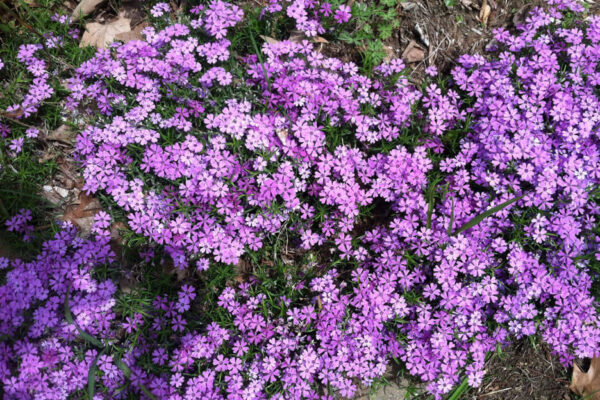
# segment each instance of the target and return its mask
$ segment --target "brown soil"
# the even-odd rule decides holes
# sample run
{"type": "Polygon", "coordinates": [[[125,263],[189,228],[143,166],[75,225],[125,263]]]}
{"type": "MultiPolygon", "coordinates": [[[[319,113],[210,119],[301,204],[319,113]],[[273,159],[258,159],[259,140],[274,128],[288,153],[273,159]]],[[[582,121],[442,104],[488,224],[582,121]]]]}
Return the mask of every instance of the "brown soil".
{"type": "Polygon", "coordinates": [[[570,376],[569,371],[558,362],[557,358],[551,354],[546,344],[542,343],[535,347],[528,341],[521,341],[504,350],[501,356],[495,356],[489,360],[486,366],[486,376],[480,388],[471,390],[460,398],[466,400],[568,400],[579,398],[568,390],[570,376]]]}
{"type": "Polygon", "coordinates": [[[511,28],[522,21],[525,14],[534,7],[544,5],[545,0],[455,0],[456,5],[452,7],[446,7],[443,1],[435,0],[408,0],[402,3],[401,14],[402,20],[400,29],[397,33],[395,44],[402,50],[406,48],[412,39],[426,48],[426,55],[421,65],[436,65],[441,72],[447,72],[454,64],[457,57],[463,54],[485,53],[485,47],[491,42],[493,29],[500,27],[511,28]],[[480,19],[480,10],[484,3],[488,4],[491,10],[489,16],[485,22],[480,19]]]}

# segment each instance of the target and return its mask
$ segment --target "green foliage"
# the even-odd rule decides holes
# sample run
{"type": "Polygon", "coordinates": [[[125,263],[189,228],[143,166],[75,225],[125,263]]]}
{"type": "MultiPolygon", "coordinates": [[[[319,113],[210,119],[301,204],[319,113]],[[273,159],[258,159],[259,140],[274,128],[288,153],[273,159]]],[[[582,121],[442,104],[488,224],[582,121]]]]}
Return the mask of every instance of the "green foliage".
{"type": "Polygon", "coordinates": [[[451,8],[457,5],[457,0],[444,0],[444,3],[447,8],[451,8]]]}
{"type": "Polygon", "coordinates": [[[352,6],[352,17],[351,21],[338,29],[338,39],[349,44],[356,46],[361,54],[362,60],[362,68],[364,72],[369,73],[374,67],[382,62],[386,56],[386,52],[384,46],[386,40],[390,39],[395,29],[399,28],[400,24],[398,9],[402,0],[377,0],[375,1],[361,1],[355,2],[352,6]]]}

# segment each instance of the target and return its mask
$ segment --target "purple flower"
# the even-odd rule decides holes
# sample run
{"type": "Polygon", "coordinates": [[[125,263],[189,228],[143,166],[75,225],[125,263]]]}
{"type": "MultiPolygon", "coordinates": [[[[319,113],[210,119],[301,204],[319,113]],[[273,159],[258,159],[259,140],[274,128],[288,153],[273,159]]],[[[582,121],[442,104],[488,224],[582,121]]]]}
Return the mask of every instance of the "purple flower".
{"type": "Polygon", "coordinates": [[[335,13],[334,18],[338,23],[344,23],[349,21],[351,17],[351,10],[349,6],[344,4],[343,4],[338,7],[338,8],[335,13]]]}

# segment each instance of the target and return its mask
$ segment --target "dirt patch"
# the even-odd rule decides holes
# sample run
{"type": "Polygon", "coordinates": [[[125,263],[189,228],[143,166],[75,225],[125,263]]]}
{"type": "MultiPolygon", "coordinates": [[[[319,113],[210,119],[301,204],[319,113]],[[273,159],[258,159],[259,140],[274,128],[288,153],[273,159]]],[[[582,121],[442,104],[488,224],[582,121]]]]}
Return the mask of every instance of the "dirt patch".
{"type": "MultiPolygon", "coordinates": [[[[391,37],[383,43],[390,58],[405,58],[406,50],[415,45],[424,51],[424,57],[419,57],[418,63],[405,59],[412,71],[411,79],[418,82],[424,77],[424,69],[429,66],[436,66],[439,71],[444,74],[448,73],[456,63],[457,57],[463,54],[486,54],[486,48],[493,39],[493,30],[502,27],[512,30],[517,25],[524,22],[527,15],[534,7],[547,7],[546,0],[454,0],[450,1],[436,0],[405,0],[398,3],[396,11],[400,20],[400,27],[393,32],[391,37]],[[487,8],[487,12],[483,12],[482,8],[487,8]],[[447,7],[446,2],[453,3],[447,7]]],[[[325,46],[323,53],[327,56],[361,64],[360,48],[340,41],[333,41],[325,46]]]]}
{"type": "Polygon", "coordinates": [[[349,62],[353,62],[356,64],[360,65],[361,61],[361,56],[359,51],[355,46],[338,40],[334,40],[327,44],[324,48],[322,52],[326,57],[336,58],[346,63],[349,62]]]}
{"type": "Polygon", "coordinates": [[[578,398],[568,389],[570,372],[559,363],[557,358],[551,354],[547,345],[543,343],[539,344],[535,347],[528,341],[521,341],[502,351],[502,356],[495,356],[489,360],[486,366],[486,376],[480,388],[471,390],[460,398],[462,399],[485,400],[568,400],[578,398]]]}
{"type": "Polygon", "coordinates": [[[492,39],[494,29],[500,27],[511,29],[524,20],[524,16],[532,9],[537,6],[544,6],[545,0],[469,0],[456,0],[454,6],[448,7],[441,1],[409,0],[401,3],[400,15],[402,20],[400,29],[396,33],[391,45],[396,46],[401,50],[406,48],[412,39],[423,46],[427,51],[425,59],[418,65],[414,66],[414,74],[420,76],[425,66],[435,65],[441,73],[447,73],[455,64],[457,57],[463,54],[484,54],[486,47],[492,39]],[[481,7],[489,6],[489,15],[482,19],[481,7]]]}

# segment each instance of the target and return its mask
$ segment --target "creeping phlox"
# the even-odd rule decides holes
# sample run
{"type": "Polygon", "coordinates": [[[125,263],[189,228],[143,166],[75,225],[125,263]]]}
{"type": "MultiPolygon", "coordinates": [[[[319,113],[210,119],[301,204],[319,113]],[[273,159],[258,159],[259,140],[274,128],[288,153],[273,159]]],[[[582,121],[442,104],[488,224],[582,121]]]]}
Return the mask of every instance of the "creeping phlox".
{"type": "MultiPolygon", "coordinates": [[[[191,25],[175,24],[160,30],[145,28],[145,40],[113,45],[82,64],[69,82],[69,108],[95,106],[101,117],[77,136],[76,157],[82,164],[86,191],[106,193],[125,213],[130,230],[163,247],[180,270],[194,262],[201,271],[238,263],[245,253],[263,249],[278,233],[287,232],[301,248],[317,252],[329,248],[337,266],[295,285],[293,297],[281,296],[278,310],[265,308],[266,290],[255,280],[222,290],[218,298],[220,320],[198,325],[193,305],[199,290],[185,283],[176,294],[159,296],[145,312],[119,319],[113,312],[115,285],[92,278],[94,266],[110,261],[110,216],[97,214],[93,239],[77,239],[70,227],[44,246],[43,254],[30,263],[0,259],[0,269],[8,269],[6,284],[0,287],[0,334],[11,335],[24,330],[26,338],[0,346],[0,379],[11,397],[63,399],[85,386],[88,370],[97,352],[78,339],[79,331],[62,319],[64,296],[70,296],[75,321],[89,333],[132,349],[122,357],[131,370],[129,386],[111,353],[98,357],[97,397],[122,398],[146,388],[159,399],[334,399],[333,394],[353,398],[360,383],[370,385],[384,374],[391,358],[401,359],[409,372],[427,382],[427,389],[440,399],[466,375],[471,386],[481,385],[487,352],[525,336],[541,335],[565,364],[576,357],[595,357],[600,347],[600,322],[591,289],[594,276],[589,270],[599,262],[600,105],[596,87],[600,81],[600,16],[584,18],[578,2],[554,0],[549,11],[535,9],[514,34],[502,29],[495,31],[498,49],[489,59],[479,55],[460,56],[448,87],[429,82],[425,89],[414,88],[403,75],[404,64],[397,60],[377,67],[372,78],[359,74],[356,65],[321,55],[308,41],[265,44],[260,54],[246,56],[244,73],[228,71],[231,59],[227,32],[244,19],[240,7],[220,1],[193,9],[191,25]],[[447,136],[462,131],[460,142],[452,150],[447,136]],[[372,209],[385,209],[384,217],[364,214],[372,209]]],[[[267,12],[285,12],[299,23],[310,22],[318,2],[270,3],[267,12]]],[[[9,221],[9,228],[23,233],[28,220],[25,213],[9,221]]]]}
{"type": "MultiPolygon", "coordinates": [[[[49,56],[49,49],[59,48],[64,45],[66,41],[77,37],[76,31],[68,30],[70,38],[50,32],[42,35],[43,43],[23,44],[18,47],[16,59],[10,61],[11,65],[4,65],[9,61],[0,59],[0,79],[11,76],[12,71],[8,71],[18,64],[20,70],[17,78],[3,91],[3,96],[14,90],[18,93],[16,100],[10,96],[5,96],[5,102],[19,101],[8,105],[3,110],[0,119],[0,146],[7,148],[7,154],[10,159],[19,157],[33,140],[39,136],[41,130],[21,121],[36,117],[39,110],[47,101],[57,96],[54,89],[58,74],[57,69],[52,67],[53,60],[49,56]],[[12,120],[10,125],[7,120],[12,120]]],[[[72,22],[68,17],[55,14],[49,18],[55,22],[53,29],[64,25],[67,29],[72,22]]],[[[0,161],[0,172],[3,172],[11,160],[7,159],[0,161]]]]}
{"type": "MultiPolygon", "coordinates": [[[[264,239],[284,229],[298,232],[303,238],[303,247],[310,248],[333,238],[335,232],[340,231],[346,236],[354,227],[360,208],[373,204],[375,198],[393,200],[407,192],[416,193],[426,185],[425,173],[432,167],[423,145],[411,151],[399,145],[385,155],[368,149],[371,143],[396,140],[408,125],[412,106],[421,98],[420,93],[403,79],[393,83],[388,76],[402,71],[402,61],[393,62],[377,80],[358,75],[355,64],[322,57],[307,42],[300,44],[289,42],[263,47],[267,58],[261,65],[254,56],[249,57],[248,84],[265,97],[258,101],[270,103],[266,111],[257,110],[251,99],[231,97],[217,108],[210,99],[211,93],[232,92],[241,85],[217,62],[229,59],[229,42],[219,30],[214,42],[200,43],[184,25],[173,25],[159,32],[147,29],[147,42],[133,41],[116,48],[114,52],[101,51],[91,60],[84,63],[70,83],[72,93],[68,101],[73,108],[84,102],[94,102],[106,117],[103,123],[86,128],[79,136],[76,147],[78,156],[84,166],[85,189],[93,192],[104,190],[128,213],[129,225],[135,231],[166,247],[180,269],[186,267],[189,261],[202,256],[211,256],[218,262],[236,264],[246,249],[262,249],[264,239]],[[348,144],[327,146],[327,129],[348,129],[348,144]],[[166,116],[164,107],[156,107],[162,102],[173,103],[173,110],[166,116]],[[123,91],[110,91],[108,83],[115,80],[123,91]],[[158,178],[159,186],[147,185],[150,176],[158,178]],[[124,109],[126,93],[131,106],[124,109]],[[186,97],[175,93],[190,89],[186,97]],[[261,81],[264,67],[268,82],[261,81]],[[399,188],[396,183],[401,178],[406,181],[399,188]],[[323,221],[313,227],[317,215],[323,221]]],[[[242,17],[236,7],[216,3],[201,11],[194,25],[210,33],[213,25],[231,26],[242,17]],[[209,12],[218,7],[228,10],[220,20],[209,12]]],[[[456,99],[433,94],[430,117],[439,129],[450,126],[459,115],[456,99]]]]}
{"type": "MultiPolygon", "coordinates": [[[[0,288],[0,334],[3,338],[0,348],[0,379],[6,398],[17,399],[45,398],[50,399],[64,399],[85,387],[91,363],[98,354],[98,349],[89,349],[81,338],[76,326],[65,321],[65,300],[68,296],[72,315],[79,328],[101,339],[110,338],[114,333],[112,324],[116,314],[111,310],[115,304],[114,296],[116,285],[110,280],[99,281],[91,276],[94,267],[110,261],[114,256],[109,245],[110,236],[87,241],[76,237],[77,230],[69,223],[51,240],[44,243],[41,253],[31,261],[0,259],[0,270],[6,271],[4,283],[0,288]]],[[[115,382],[124,382],[124,376],[114,376],[115,382]]]]}
{"type": "Polygon", "coordinates": [[[326,33],[328,28],[334,27],[338,24],[344,24],[350,20],[352,11],[350,5],[346,4],[341,4],[334,6],[331,2],[315,0],[269,0],[268,4],[262,11],[261,15],[273,13],[283,13],[294,21],[296,29],[304,33],[306,36],[311,37],[326,33]]]}

